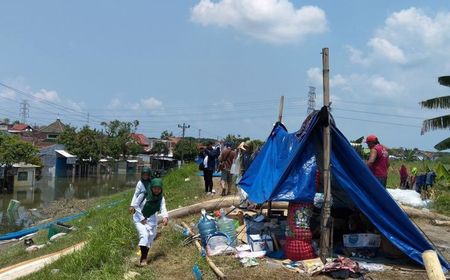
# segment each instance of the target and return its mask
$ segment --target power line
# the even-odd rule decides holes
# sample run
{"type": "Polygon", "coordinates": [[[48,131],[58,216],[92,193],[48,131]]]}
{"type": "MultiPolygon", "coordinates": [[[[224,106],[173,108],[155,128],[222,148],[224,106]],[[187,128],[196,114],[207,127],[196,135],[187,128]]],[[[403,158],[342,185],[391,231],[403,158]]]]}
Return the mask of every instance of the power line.
{"type": "Polygon", "coordinates": [[[369,114],[376,115],[381,116],[379,115],[385,116],[389,116],[403,118],[411,119],[415,119],[422,120],[426,118],[424,116],[424,118],[412,116],[404,115],[392,114],[376,112],[372,112],[357,110],[345,109],[337,108],[333,107],[333,110],[338,110],[342,111],[353,112],[369,114]]]}
{"type": "MultiPolygon", "coordinates": [[[[18,89],[8,85],[1,82],[0,81],[0,86],[2,86],[18,93],[27,97],[38,100],[39,102],[44,103],[57,109],[71,113],[76,114],[84,118],[85,114],[86,113],[78,111],[66,106],[52,102],[43,98],[38,97],[34,95],[18,89]]],[[[98,119],[100,123],[105,120],[102,119],[98,119]]]]}
{"type": "Polygon", "coordinates": [[[342,116],[338,116],[334,115],[335,118],[338,118],[352,120],[368,122],[374,123],[385,124],[397,126],[410,127],[416,128],[420,128],[420,126],[411,125],[398,123],[389,122],[377,121],[364,119],[354,118],[346,117],[342,116]]]}

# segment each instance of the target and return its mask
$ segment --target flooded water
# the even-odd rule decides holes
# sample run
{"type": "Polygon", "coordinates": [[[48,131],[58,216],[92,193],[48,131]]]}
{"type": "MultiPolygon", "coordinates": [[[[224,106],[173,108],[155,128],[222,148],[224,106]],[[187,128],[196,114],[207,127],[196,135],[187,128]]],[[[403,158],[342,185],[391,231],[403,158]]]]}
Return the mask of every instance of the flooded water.
{"type": "Polygon", "coordinates": [[[27,215],[30,213],[36,213],[36,216],[31,215],[32,220],[36,220],[39,215],[34,209],[44,208],[51,203],[57,200],[87,199],[96,197],[107,196],[127,189],[134,188],[138,179],[138,175],[101,175],[96,177],[75,178],[72,182],[72,178],[44,178],[27,185],[14,186],[14,190],[12,194],[0,193],[0,233],[8,232],[12,230],[16,230],[30,225],[30,222],[22,221],[15,224],[10,222],[7,212],[8,205],[12,199],[19,201],[20,205],[24,207],[21,211],[23,215],[27,215]],[[28,214],[24,214],[24,209],[28,214]]]}

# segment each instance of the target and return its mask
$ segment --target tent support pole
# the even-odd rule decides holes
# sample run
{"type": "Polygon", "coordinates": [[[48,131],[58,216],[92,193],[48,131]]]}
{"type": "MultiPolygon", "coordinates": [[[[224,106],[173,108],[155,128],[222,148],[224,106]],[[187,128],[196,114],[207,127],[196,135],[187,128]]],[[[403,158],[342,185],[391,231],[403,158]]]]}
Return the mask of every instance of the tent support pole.
{"type": "MultiPolygon", "coordinates": [[[[330,248],[330,227],[331,205],[331,193],[330,170],[330,148],[331,144],[330,133],[330,125],[323,127],[323,173],[324,195],[324,204],[322,209],[320,247],[320,257],[323,263],[325,263],[327,257],[331,255],[330,248]]],[[[329,109],[330,104],[329,95],[329,48],[322,48],[323,72],[323,104],[329,109]]]]}
{"type": "MultiPolygon", "coordinates": [[[[282,123],[282,118],[284,107],[284,96],[281,96],[280,98],[279,111],[278,118],[278,122],[282,123]]],[[[271,217],[272,213],[272,201],[269,201],[268,204],[268,216],[271,217]]]]}

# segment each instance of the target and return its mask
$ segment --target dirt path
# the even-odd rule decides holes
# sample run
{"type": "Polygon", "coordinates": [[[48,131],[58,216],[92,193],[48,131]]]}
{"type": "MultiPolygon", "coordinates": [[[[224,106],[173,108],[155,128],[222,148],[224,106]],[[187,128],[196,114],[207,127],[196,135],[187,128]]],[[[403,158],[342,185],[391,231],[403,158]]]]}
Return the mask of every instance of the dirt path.
{"type": "Polygon", "coordinates": [[[438,226],[431,224],[429,220],[425,219],[414,219],[414,221],[425,234],[433,243],[437,247],[447,260],[450,260],[450,226],[438,226]]]}

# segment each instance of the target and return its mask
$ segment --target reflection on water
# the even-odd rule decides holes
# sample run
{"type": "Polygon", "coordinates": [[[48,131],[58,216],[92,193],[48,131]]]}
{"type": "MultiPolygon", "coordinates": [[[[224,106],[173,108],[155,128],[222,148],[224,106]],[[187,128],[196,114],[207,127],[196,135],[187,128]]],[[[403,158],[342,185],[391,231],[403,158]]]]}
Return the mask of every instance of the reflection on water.
{"type": "Polygon", "coordinates": [[[44,208],[51,202],[56,200],[73,199],[85,199],[110,195],[134,187],[138,179],[138,175],[102,175],[94,177],[80,178],[76,178],[73,182],[71,178],[57,178],[45,177],[27,186],[15,186],[13,194],[0,193],[0,232],[6,232],[15,227],[11,227],[8,223],[7,214],[7,209],[11,199],[18,200],[25,209],[30,209],[42,207],[44,208]]]}

